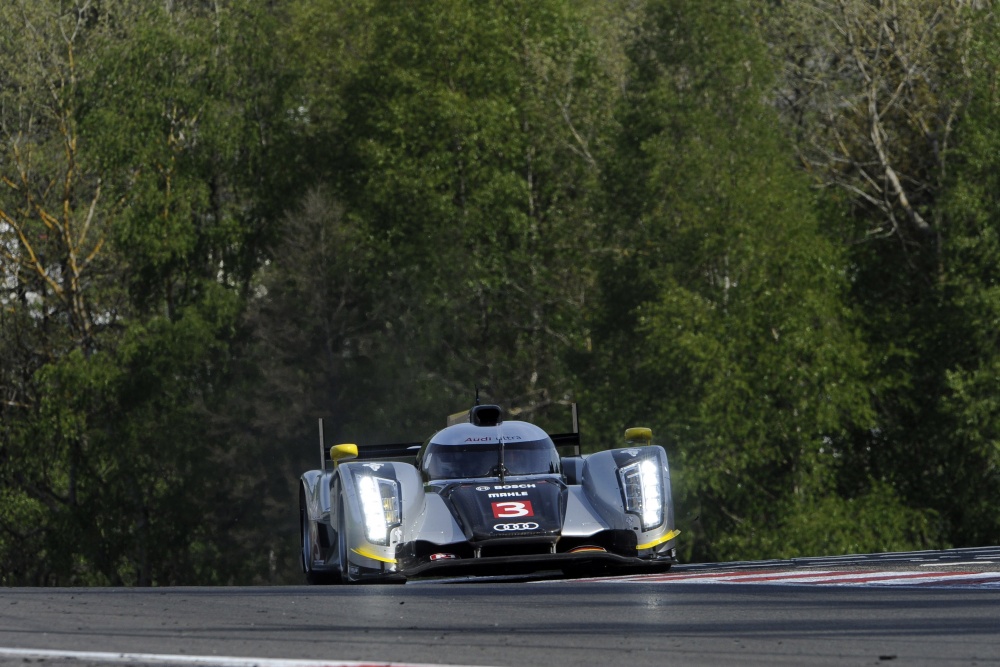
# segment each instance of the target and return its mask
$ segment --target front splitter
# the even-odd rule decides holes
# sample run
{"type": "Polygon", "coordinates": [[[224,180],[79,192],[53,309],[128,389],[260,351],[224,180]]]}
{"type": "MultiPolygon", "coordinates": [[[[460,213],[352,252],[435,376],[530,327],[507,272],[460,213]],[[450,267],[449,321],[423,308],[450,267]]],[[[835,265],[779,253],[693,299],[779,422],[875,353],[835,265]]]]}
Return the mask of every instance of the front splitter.
{"type": "Polygon", "coordinates": [[[632,572],[663,572],[678,561],[672,557],[652,559],[624,556],[608,552],[589,552],[484,557],[418,562],[400,562],[399,574],[409,578],[429,576],[496,575],[528,574],[550,570],[560,570],[576,572],[626,570],[632,572]]]}

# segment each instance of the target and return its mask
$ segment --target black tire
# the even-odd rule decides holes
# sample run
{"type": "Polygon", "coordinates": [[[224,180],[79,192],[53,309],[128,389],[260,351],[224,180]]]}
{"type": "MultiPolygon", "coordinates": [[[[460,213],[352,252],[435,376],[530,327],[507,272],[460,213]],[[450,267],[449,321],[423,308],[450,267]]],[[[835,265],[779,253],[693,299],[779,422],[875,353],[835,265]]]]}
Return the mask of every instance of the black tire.
{"type": "Polygon", "coordinates": [[[300,496],[300,565],[303,573],[308,574],[311,570],[311,562],[312,542],[308,522],[307,513],[302,499],[300,496]]]}
{"type": "Polygon", "coordinates": [[[326,585],[337,583],[338,578],[330,573],[313,570],[313,543],[310,524],[307,513],[303,502],[300,506],[300,529],[301,563],[306,582],[311,585],[326,585]]]}
{"type": "Polygon", "coordinates": [[[349,584],[357,583],[357,579],[352,577],[349,570],[348,548],[347,543],[347,524],[343,499],[342,497],[338,507],[338,519],[337,542],[338,564],[340,571],[340,583],[349,584]]]}

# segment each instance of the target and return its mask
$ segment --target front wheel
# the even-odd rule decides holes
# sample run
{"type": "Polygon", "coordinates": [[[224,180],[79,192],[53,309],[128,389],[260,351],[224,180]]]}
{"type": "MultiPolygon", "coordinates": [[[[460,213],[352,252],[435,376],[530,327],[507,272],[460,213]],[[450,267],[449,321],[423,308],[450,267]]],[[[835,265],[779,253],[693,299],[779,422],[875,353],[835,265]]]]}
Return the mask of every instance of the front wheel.
{"type": "Polygon", "coordinates": [[[312,528],[312,523],[308,517],[308,513],[303,504],[300,508],[300,531],[301,553],[301,562],[306,581],[309,585],[324,585],[336,583],[336,577],[329,573],[314,570],[315,559],[318,554],[312,528]]]}
{"type": "Polygon", "coordinates": [[[338,563],[340,570],[340,581],[345,584],[356,583],[358,580],[356,576],[352,577],[350,573],[349,550],[347,536],[348,528],[343,498],[339,504],[338,517],[337,542],[338,546],[338,563]]]}

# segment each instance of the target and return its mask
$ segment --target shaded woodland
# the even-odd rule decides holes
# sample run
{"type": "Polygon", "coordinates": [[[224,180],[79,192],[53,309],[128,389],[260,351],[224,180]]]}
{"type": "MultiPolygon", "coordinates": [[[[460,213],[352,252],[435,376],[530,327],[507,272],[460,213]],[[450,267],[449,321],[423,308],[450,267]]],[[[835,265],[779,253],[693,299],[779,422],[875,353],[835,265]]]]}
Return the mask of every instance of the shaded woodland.
{"type": "Polygon", "coordinates": [[[565,431],[569,402],[580,403],[585,448],[618,445],[626,426],[649,426],[670,455],[683,561],[726,560],[997,544],[1000,539],[1000,37],[1000,10],[987,0],[489,0],[287,0],[5,0],[0,3],[0,585],[142,585],[284,583],[300,581],[295,480],[317,462],[316,417],[328,417],[328,439],[361,443],[424,439],[479,394],[519,417],[565,431]]]}

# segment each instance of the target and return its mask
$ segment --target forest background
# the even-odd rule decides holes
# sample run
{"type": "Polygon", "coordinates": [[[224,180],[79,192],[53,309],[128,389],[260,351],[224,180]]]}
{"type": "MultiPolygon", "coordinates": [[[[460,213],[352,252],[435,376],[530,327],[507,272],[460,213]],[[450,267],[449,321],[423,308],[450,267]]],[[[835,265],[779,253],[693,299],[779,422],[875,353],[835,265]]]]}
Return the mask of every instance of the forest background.
{"type": "Polygon", "coordinates": [[[717,560],[997,544],[1000,539],[1000,97],[1000,20],[988,0],[420,0],[3,0],[0,4],[0,585],[136,585],[282,583],[300,581],[296,476],[317,464],[316,417],[329,417],[328,440],[368,442],[423,439],[480,394],[515,415],[566,430],[568,402],[580,402],[585,446],[593,450],[619,443],[625,426],[647,425],[670,454],[683,561],[717,560]]]}

